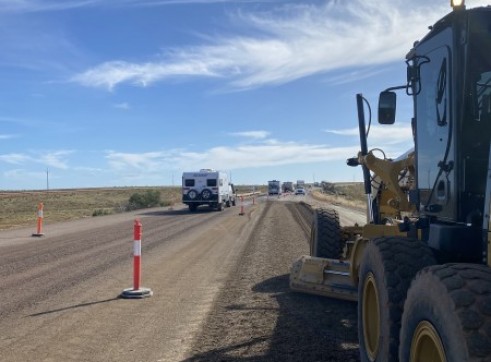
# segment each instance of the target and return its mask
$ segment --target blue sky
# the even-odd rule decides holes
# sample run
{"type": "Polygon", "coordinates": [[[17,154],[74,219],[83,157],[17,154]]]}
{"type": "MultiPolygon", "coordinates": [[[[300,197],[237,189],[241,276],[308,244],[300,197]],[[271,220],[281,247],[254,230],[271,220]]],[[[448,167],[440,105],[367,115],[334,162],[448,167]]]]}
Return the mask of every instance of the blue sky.
{"type": "MultiPolygon", "coordinates": [[[[229,172],[235,184],[265,184],[267,180],[346,181],[361,180],[361,169],[347,167],[345,161],[359,150],[355,94],[362,93],[371,103],[375,121],[378,93],[387,87],[404,84],[406,74],[404,58],[414,41],[423,37],[428,27],[451,10],[448,1],[366,0],[298,1],[276,0],[0,0],[0,145],[0,190],[45,189],[49,178],[49,188],[127,186],[180,185],[182,171],[214,168],[229,172]]],[[[368,148],[382,147],[389,157],[395,157],[411,147],[409,124],[411,107],[401,92],[399,96],[397,124],[389,127],[372,125],[368,148]]],[[[485,5],[487,1],[467,0],[467,7],[485,5]]]]}

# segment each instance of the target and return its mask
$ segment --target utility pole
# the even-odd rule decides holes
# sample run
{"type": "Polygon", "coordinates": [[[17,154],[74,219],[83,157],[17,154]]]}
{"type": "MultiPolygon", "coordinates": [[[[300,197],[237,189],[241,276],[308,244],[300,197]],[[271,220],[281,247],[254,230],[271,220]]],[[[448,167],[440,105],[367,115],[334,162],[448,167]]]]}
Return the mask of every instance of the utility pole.
{"type": "Polygon", "coordinates": [[[49,170],[50,169],[46,168],[46,184],[47,192],[49,192],[49,170]]]}

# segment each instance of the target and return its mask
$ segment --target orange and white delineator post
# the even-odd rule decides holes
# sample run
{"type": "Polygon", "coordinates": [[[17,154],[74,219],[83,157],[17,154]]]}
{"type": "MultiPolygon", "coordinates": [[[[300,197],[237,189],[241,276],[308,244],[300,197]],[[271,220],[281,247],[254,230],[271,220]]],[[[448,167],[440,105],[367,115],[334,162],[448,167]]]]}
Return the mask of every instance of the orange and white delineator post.
{"type": "Polygon", "coordinates": [[[142,225],[139,219],[135,219],[134,226],[133,256],[133,288],[126,289],[119,295],[123,298],[143,298],[148,297],[153,295],[153,293],[150,289],[141,287],[141,253],[142,231],[142,225]]]}
{"type": "Polygon", "coordinates": [[[239,215],[244,215],[244,203],[243,196],[240,196],[240,211],[239,215]]]}
{"type": "Polygon", "coordinates": [[[42,202],[38,204],[37,215],[37,232],[32,234],[32,236],[36,236],[39,237],[44,235],[42,231],[43,225],[43,220],[44,216],[43,213],[44,205],[42,202]]]}
{"type": "Polygon", "coordinates": [[[133,289],[137,291],[140,287],[141,279],[141,251],[142,229],[142,225],[139,220],[135,220],[134,229],[134,233],[133,256],[134,257],[133,264],[133,289]]]}

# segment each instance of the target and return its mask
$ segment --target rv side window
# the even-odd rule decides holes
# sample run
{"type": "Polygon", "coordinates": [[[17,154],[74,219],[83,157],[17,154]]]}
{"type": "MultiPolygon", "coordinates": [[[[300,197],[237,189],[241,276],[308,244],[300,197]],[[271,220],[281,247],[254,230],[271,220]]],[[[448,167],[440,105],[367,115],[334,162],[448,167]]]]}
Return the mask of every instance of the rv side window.
{"type": "Polygon", "coordinates": [[[207,186],[210,187],[216,187],[217,185],[217,180],[215,179],[207,179],[207,186]]]}
{"type": "Polygon", "coordinates": [[[194,187],[195,185],[195,180],[193,179],[185,179],[185,182],[184,183],[186,187],[194,187]]]}

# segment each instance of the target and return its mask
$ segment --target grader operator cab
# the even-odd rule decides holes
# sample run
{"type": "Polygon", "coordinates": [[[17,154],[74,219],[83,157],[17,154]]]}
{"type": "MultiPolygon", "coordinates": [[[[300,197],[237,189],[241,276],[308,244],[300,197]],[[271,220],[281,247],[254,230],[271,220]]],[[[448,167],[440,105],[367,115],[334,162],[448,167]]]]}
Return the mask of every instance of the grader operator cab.
{"type": "Polygon", "coordinates": [[[454,6],[453,11],[437,22],[423,39],[416,43],[407,55],[407,84],[382,91],[379,100],[379,123],[394,124],[396,109],[396,90],[404,91],[413,101],[412,125],[414,140],[414,148],[395,160],[388,159],[380,151],[368,150],[363,96],[357,95],[361,150],[357,156],[348,160],[348,166],[362,166],[367,197],[367,224],[363,226],[340,227],[337,211],[329,209],[314,210],[311,238],[311,255],[302,257],[293,264],[290,277],[291,289],[358,302],[358,330],[361,361],[491,361],[491,263],[490,258],[491,146],[491,6],[466,9],[464,4],[454,6]]]}

